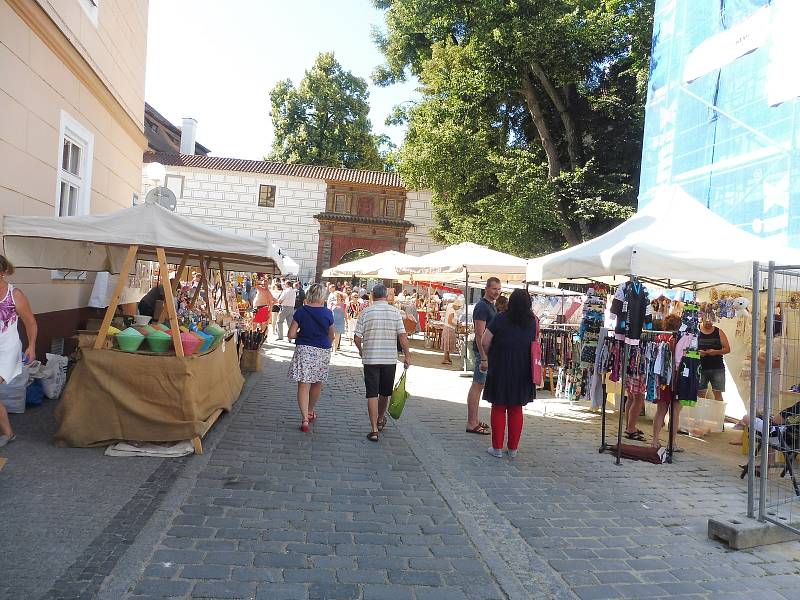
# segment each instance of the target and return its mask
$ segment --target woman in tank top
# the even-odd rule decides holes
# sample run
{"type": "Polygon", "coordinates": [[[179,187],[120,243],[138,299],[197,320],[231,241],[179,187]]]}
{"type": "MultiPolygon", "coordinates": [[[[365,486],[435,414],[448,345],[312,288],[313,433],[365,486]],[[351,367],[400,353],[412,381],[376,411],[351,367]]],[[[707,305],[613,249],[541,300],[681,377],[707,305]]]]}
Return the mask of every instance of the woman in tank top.
{"type": "Polygon", "coordinates": [[[700,391],[705,393],[710,383],[712,390],[713,398],[719,401],[723,401],[722,394],[725,390],[725,369],[723,355],[730,353],[730,345],[724,332],[717,327],[713,325],[711,311],[701,311],[702,316],[698,339],[698,349],[700,353],[700,366],[701,370],[700,383],[700,391]]]}
{"type": "MultiPolygon", "coordinates": [[[[35,360],[35,346],[37,334],[37,324],[28,301],[22,292],[6,281],[6,277],[14,274],[14,267],[4,256],[0,257],[0,383],[7,383],[22,372],[22,346],[18,331],[18,319],[24,322],[28,344],[23,356],[27,362],[35,360]]],[[[15,439],[5,406],[0,401],[0,448],[15,439]]]]}

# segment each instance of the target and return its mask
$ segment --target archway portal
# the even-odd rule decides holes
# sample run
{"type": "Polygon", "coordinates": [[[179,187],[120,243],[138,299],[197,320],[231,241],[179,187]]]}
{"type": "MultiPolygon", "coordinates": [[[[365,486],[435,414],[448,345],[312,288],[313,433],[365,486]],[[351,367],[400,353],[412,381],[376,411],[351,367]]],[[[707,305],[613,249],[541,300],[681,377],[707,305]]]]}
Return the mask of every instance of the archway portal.
{"type": "Polygon", "coordinates": [[[343,255],[339,261],[339,265],[346,263],[365,258],[373,255],[374,253],[368,250],[364,249],[354,249],[347,252],[343,255]]]}

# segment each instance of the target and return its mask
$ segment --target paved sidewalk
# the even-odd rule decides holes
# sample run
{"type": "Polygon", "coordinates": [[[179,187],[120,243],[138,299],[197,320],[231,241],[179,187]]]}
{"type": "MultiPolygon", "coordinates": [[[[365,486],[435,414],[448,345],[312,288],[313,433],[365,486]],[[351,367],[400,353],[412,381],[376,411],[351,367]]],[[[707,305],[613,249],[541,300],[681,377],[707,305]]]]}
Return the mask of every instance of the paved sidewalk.
{"type": "Polygon", "coordinates": [[[319,407],[320,418],[309,435],[299,432],[293,385],[285,377],[292,346],[270,346],[264,371],[220,429],[220,441],[203,457],[193,457],[199,471],[174,503],[178,510],[165,517],[165,531],[154,530],[137,540],[137,547],[150,550],[138,563],[128,561],[104,583],[100,598],[128,597],[417,599],[570,598],[800,598],[800,545],[793,543],[734,553],[705,537],[705,521],[710,514],[742,511],[744,486],[734,472],[735,454],[723,459],[704,450],[702,442],[686,440],[687,450],[672,466],[629,462],[617,468],[611,456],[597,454],[597,417],[574,410],[559,416],[527,415],[519,459],[494,459],[484,452],[489,438],[463,434],[467,381],[454,372],[417,366],[409,377],[413,398],[401,422],[390,424],[377,445],[366,440],[366,419],[358,362],[352,354],[337,355],[319,407]]]}

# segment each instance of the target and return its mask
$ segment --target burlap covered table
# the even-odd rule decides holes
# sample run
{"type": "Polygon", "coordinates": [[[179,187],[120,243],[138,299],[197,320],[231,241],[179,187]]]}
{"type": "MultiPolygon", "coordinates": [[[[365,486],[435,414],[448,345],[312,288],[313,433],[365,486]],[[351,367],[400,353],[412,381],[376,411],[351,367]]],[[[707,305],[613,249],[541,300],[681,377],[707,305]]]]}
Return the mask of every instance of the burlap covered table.
{"type": "Polygon", "coordinates": [[[204,435],[220,409],[229,411],[238,398],[244,382],[240,372],[236,345],[229,339],[207,354],[186,357],[134,354],[111,350],[82,349],[83,356],[72,373],[55,413],[59,426],[55,438],[58,445],[85,447],[107,445],[121,440],[146,442],[181,441],[204,435]]]}

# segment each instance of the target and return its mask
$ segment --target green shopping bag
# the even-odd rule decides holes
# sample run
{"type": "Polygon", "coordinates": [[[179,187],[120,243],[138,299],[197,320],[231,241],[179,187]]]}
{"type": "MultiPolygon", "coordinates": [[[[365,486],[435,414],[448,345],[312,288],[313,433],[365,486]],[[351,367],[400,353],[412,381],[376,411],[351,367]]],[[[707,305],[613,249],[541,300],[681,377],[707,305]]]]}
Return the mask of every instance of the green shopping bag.
{"type": "Polygon", "coordinates": [[[388,408],[388,411],[391,417],[396,420],[399,419],[403,411],[406,401],[410,395],[406,390],[406,378],[407,370],[404,370],[400,378],[394,387],[388,408]]]}

